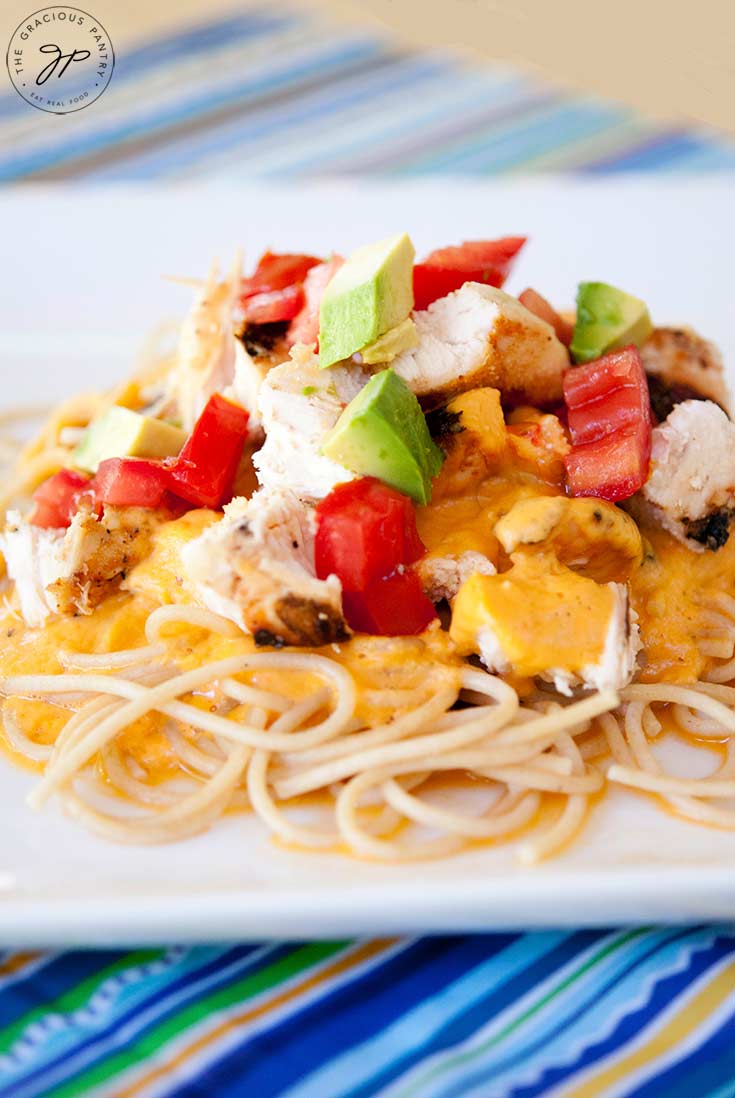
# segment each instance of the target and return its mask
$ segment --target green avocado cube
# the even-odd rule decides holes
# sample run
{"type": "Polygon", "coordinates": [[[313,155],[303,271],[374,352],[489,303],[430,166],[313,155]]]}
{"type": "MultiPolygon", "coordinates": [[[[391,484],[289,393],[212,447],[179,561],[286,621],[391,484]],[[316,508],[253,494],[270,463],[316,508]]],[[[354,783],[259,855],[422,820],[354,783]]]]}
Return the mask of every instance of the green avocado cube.
{"type": "Polygon", "coordinates": [[[413,309],[413,264],[415,252],[409,236],[403,233],[356,250],[327,285],[320,308],[319,355],[320,365],[324,368],[350,357],[405,320],[413,309]]]}
{"type": "Polygon", "coordinates": [[[324,455],[361,475],[375,477],[413,499],[418,504],[427,504],[431,497],[431,480],[440,470],[445,456],[431,438],[420,403],[403,380],[390,368],[375,375],[346,408],[322,446],[324,455]]]}
{"type": "Polygon", "coordinates": [[[178,455],[186,439],[186,431],[163,421],[141,414],[120,406],[113,406],[89,426],[73,454],[76,467],[94,473],[102,461],[115,457],[138,457],[154,459],[178,455]]]}
{"type": "Polygon", "coordinates": [[[386,365],[403,352],[415,348],[419,343],[419,335],[414,320],[408,316],[404,321],[381,336],[373,343],[361,349],[360,356],[362,363],[369,365],[381,364],[386,365]]]}
{"type": "Polygon", "coordinates": [[[647,306],[643,301],[613,286],[600,282],[581,282],[578,287],[577,300],[577,315],[570,350],[575,363],[584,363],[598,358],[607,353],[632,343],[640,346],[652,333],[653,327],[647,306]]]}

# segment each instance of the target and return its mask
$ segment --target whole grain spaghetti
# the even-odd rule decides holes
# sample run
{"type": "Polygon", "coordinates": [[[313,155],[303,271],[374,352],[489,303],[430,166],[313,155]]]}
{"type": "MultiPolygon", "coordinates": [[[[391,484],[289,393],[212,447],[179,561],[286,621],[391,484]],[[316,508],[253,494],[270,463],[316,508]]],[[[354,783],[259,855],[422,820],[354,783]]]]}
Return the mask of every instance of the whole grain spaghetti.
{"type": "Polygon", "coordinates": [[[199,608],[171,607],[152,612],[145,633],[157,643],[107,654],[59,653],[64,670],[55,675],[15,675],[0,683],[5,698],[51,699],[56,707],[72,702],[69,717],[53,746],[45,747],[23,735],[6,704],[5,731],[12,749],[44,767],[44,775],[29,801],[37,809],[55,795],[69,813],[108,840],[142,844],[174,841],[207,829],[233,806],[250,809],[277,838],[300,848],[346,851],[361,857],[397,861],[444,856],[477,842],[518,840],[518,856],[528,864],[562,850],[584,824],[591,798],[610,782],[655,793],[686,818],[724,828],[735,828],[735,809],[723,806],[735,799],[735,688],[699,683],[690,687],[643,685],[560,703],[541,696],[522,700],[509,684],[478,669],[436,665],[436,685],[417,687],[408,671],[405,685],[369,691],[372,712],[391,714],[384,721],[359,719],[358,698],[367,688],[330,654],[246,652],[182,672],[175,664],[183,639],[210,631],[234,639],[231,623],[199,608]],[[674,706],[673,716],[689,734],[727,744],[725,756],[709,778],[687,779],[665,774],[652,749],[661,727],[656,713],[674,706]],[[125,733],[154,713],[167,746],[167,777],[161,782],[134,757],[125,733]],[[556,818],[539,822],[539,805],[551,796],[556,818]],[[310,690],[295,700],[289,679],[309,679],[310,690]],[[475,785],[472,812],[460,806],[470,781],[475,785]],[[264,679],[283,681],[284,692],[256,685],[264,679]],[[204,708],[192,703],[203,694],[212,701],[204,708]],[[165,642],[173,628],[176,642],[165,642]]]}

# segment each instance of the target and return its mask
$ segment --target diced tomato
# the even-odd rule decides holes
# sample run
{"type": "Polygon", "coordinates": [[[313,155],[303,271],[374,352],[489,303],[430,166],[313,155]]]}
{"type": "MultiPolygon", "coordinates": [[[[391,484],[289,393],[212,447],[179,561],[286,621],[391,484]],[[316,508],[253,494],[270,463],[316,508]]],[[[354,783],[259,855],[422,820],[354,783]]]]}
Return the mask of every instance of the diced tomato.
{"type": "Polygon", "coordinates": [[[308,255],[283,253],[278,254],[267,251],[261,258],[253,274],[249,277],[242,279],[240,287],[241,297],[244,300],[253,296],[280,290],[303,282],[309,270],[320,263],[320,258],[308,255]]]}
{"type": "Polygon", "coordinates": [[[648,478],[652,436],[652,419],[647,381],[638,349],[632,345],[584,365],[573,367],[564,376],[564,394],[568,412],[568,423],[573,445],[572,450],[565,460],[570,493],[574,496],[596,496],[613,502],[626,499],[639,490],[648,478]]]}
{"type": "Polygon", "coordinates": [[[468,281],[483,281],[481,270],[468,271],[463,269],[444,268],[427,264],[415,264],[413,273],[414,309],[419,310],[426,309],[430,304],[460,288],[468,281]]]}
{"type": "Polygon", "coordinates": [[[196,506],[218,508],[230,500],[238,468],[248,434],[248,411],[215,393],[207,403],[178,457],[162,463],[168,472],[169,487],[176,494],[196,506]]]}
{"type": "Polygon", "coordinates": [[[100,463],[92,483],[96,499],[101,503],[114,506],[151,508],[155,509],[164,503],[168,494],[170,474],[161,463],[129,457],[108,459],[100,463]]]}
{"type": "Polygon", "coordinates": [[[631,430],[608,436],[596,442],[573,448],[565,462],[571,496],[591,496],[615,502],[627,499],[640,489],[647,479],[650,456],[650,444],[646,455],[646,443],[642,430],[631,430]]]}
{"type": "Polygon", "coordinates": [[[29,522],[38,527],[59,529],[68,527],[78,508],[79,497],[89,486],[90,480],[87,476],[69,469],[62,469],[42,483],[33,494],[35,506],[29,517],[29,522]]]}
{"type": "Polygon", "coordinates": [[[266,324],[293,320],[303,307],[305,296],[302,284],[285,287],[284,289],[264,292],[253,295],[243,302],[243,320],[249,324],[266,324]]]}
{"type": "Polygon", "coordinates": [[[373,581],[363,592],[343,592],[343,606],[348,623],[353,630],[370,634],[387,636],[414,635],[422,632],[436,616],[435,607],[423,591],[418,577],[413,571],[398,571],[388,577],[373,581]]]}
{"type": "Polygon", "coordinates": [[[420,263],[414,266],[414,297],[416,310],[425,309],[434,301],[461,287],[467,280],[501,287],[507,276],[514,258],[525,242],[526,237],[508,237],[492,241],[475,241],[435,250],[420,263]]]}
{"type": "Polygon", "coordinates": [[[640,422],[641,416],[640,401],[636,400],[636,391],[626,387],[605,393],[581,406],[570,406],[568,413],[568,427],[575,445],[584,445],[611,434],[633,428],[640,422]]]}
{"type": "Polygon", "coordinates": [[[317,576],[323,580],[332,573],[338,576],[345,591],[362,592],[374,581],[389,575],[400,565],[410,564],[422,557],[426,550],[417,532],[414,505],[409,498],[374,478],[362,478],[336,487],[317,507],[317,532],[315,542],[315,560],[317,576]]]}
{"type": "Polygon", "coordinates": [[[541,294],[529,287],[521,293],[518,299],[522,305],[535,315],[549,324],[553,327],[559,340],[566,345],[570,344],[573,332],[573,324],[565,320],[541,294]]]}
{"type": "Polygon", "coordinates": [[[564,378],[564,398],[568,409],[588,404],[603,395],[619,389],[628,388],[639,392],[643,386],[647,389],[647,379],[636,347],[631,345],[621,350],[613,352],[582,365],[573,367],[566,371],[564,378]]]}
{"type": "Polygon", "coordinates": [[[319,326],[319,313],[322,297],[327,286],[344,262],[341,256],[333,255],[330,259],[311,268],[307,274],[303,286],[305,300],[302,308],[292,321],[286,335],[287,343],[292,346],[297,343],[312,344],[318,342],[319,326]]]}
{"type": "Polygon", "coordinates": [[[411,635],[421,632],[435,616],[434,606],[424,594],[418,577],[405,567],[424,555],[425,549],[417,531],[413,504],[409,498],[373,478],[363,478],[338,486],[317,507],[317,531],[315,543],[316,575],[323,580],[332,573],[338,576],[343,586],[343,606],[348,623],[354,630],[380,635],[411,635]]]}

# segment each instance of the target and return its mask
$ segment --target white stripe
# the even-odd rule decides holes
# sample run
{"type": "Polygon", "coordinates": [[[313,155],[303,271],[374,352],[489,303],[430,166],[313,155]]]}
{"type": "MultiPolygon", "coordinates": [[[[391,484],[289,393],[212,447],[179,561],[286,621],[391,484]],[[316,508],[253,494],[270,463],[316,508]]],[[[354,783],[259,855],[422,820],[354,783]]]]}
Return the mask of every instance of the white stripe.
{"type": "MultiPolygon", "coordinates": [[[[327,162],[331,172],[350,164],[350,153],[354,159],[367,149],[401,147],[406,140],[429,123],[438,126],[465,110],[464,118],[471,119],[472,113],[485,112],[492,101],[514,101],[520,93],[516,87],[505,92],[503,79],[477,75],[439,73],[433,80],[421,82],[420,93],[413,95],[398,87],[395,92],[389,87],[373,102],[350,105],[343,111],[315,120],[315,125],[310,126],[308,142],[284,142],[284,134],[276,134],[257,144],[257,170],[260,175],[314,168],[327,162]],[[345,144],[345,133],[350,134],[349,145],[345,144]],[[484,96],[485,100],[480,108],[477,100],[484,96]]],[[[219,174],[220,157],[206,165],[207,174],[219,174]]]]}
{"type": "MultiPolygon", "coordinates": [[[[433,1093],[441,1093],[451,1081],[455,1082],[466,1065],[462,1065],[456,1070],[453,1061],[469,1056],[474,1057],[473,1068],[482,1064],[481,1046],[490,1040],[524,1014],[531,1005],[550,993],[576,971],[590,961],[599,950],[626,935],[627,931],[619,930],[593,942],[585,949],[577,953],[569,961],[526,992],[520,999],[514,1001],[479,1028],[462,1040],[448,1048],[440,1049],[420,1061],[390,1084],[381,1095],[381,1098],[396,1098],[404,1094],[420,1094],[422,1098],[426,1098],[433,1093]]],[[[535,1017],[530,1024],[535,1024],[535,1017]]]]}
{"type": "MultiPolygon", "coordinates": [[[[672,1065],[685,1058],[708,1038],[721,1024],[726,1017],[733,1012],[733,1000],[730,995],[698,1026],[693,1029],[687,1038],[675,1042],[667,1054],[655,1058],[648,1064],[641,1067],[608,1092],[609,1098],[622,1098],[651,1078],[666,1071],[672,1065]]],[[[682,993],[666,1012],[667,1018],[674,1014],[674,1005],[680,1006],[689,1001],[728,966],[733,964],[733,955],[731,954],[710,969],[697,981],[686,989],[686,993],[682,993]]],[[[665,1023],[660,1015],[655,1026],[647,1028],[644,1032],[653,1035],[660,1030],[665,1023]]]]}
{"type": "MultiPolygon", "coordinates": [[[[159,1015],[180,1005],[190,998],[205,991],[213,985],[220,983],[230,975],[252,966],[275,949],[275,945],[267,945],[217,971],[203,980],[194,979],[174,995],[164,995],[162,1000],[139,1013],[125,1025],[115,1029],[112,1036],[101,1037],[92,1040],[91,1046],[76,1053],[70,1050],[63,1062],[42,1076],[44,1088],[48,1090],[66,1080],[73,1074],[80,1074],[97,1059],[109,1053],[111,1045],[117,1047],[121,1041],[135,1038],[139,1028],[153,1020],[159,1015]]],[[[20,1080],[12,1098],[21,1098],[37,1094],[37,1082],[25,1086],[20,1080]]]]}
{"type": "MultiPolygon", "coordinates": [[[[213,174],[213,167],[225,156],[230,155],[233,143],[242,156],[243,145],[247,148],[247,160],[251,175],[254,166],[259,171],[261,150],[273,147],[282,151],[289,130],[297,125],[299,134],[306,135],[303,120],[293,121],[294,114],[311,110],[315,117],[308,122],[309,147],[320,122],[328,126],[343,113],[361,115],[374,110],[376,101],[389,92],[385,87],[386,82],[406,69],[416,69],[415,59],[397,60],[388,75],[382,66],[374,72],[360,70],[354,77],[347,71],[338,88],[327,79],[324,87],[311,90],[270,106],[256,107],[231,120],[214,125],[190,139],[185,135],[167,140],[163,151],[159,148],[132,157],[122,169],[133,175],[145,174],[146,166],[170,158],[160,169],[160,174],[183,176],[181,161],[204,165],[208,175],[213,174]],[[362,89],[370,93],[359,103],[328,115],[322,115],[323,108],[362,89]],[[263,130],[258,136],[249,131],[259,127],[263,130]],[[226,147],[224,151],[215,149],[220,143],[226,147]]],[[[88,174],[88,178],[97,180],[120,172],[120,168],[113,164],[88,174]]]]}
{"type": "MultiPolygon", "coordinates": [[[[412,940],[400,940],[376,956],[370,958],[325,982],[247,1025],[224,1035],[177,1067],[166,1069],[165,1078],[155,1080],[142,1090],[136,1098],[156,1098],[170,1093],[173,1083],[180,1084],[205,1071],[211,1063],[226,1056],[229,1051],[266,1030],[273,1028],[292,1015],[299,1013],[336,990],[378,967],[414,944],[412,940]]],[[[155,1060],[150,1059],[124,1076],[116,1076],[113,1090],[102,1089],[92,1093],[88,1098],[112,1098],[122,1089],[121,1082],[124,1078],[128,1086],[139,1077],[145,1077],[157,1061],[167,1063],[191,1045],[242,1012],[244,1004],[240,1002],[224,1010],[214,1013],[163,1046],[155,1060]]],[[[248,1009],[295,986],[305,978],[310,978],[323,971],[339,959],[348,956],[365,945],[358,942],[340,952],[256,997],[247,1001],[248,1009]]]]}
{"type": "MultiPolygon", "coordinates": [[[[612,1050],[604,1057],[568,1078],[544,1098],[563,1098],[572,1089],[576,1089],[605,1072],[617,1062],[634,1054],[654,1038],[669,1022],[679,1012],[724,968],[733,962],[733,955],[729,954],[726,958],[706,971],[699,979],[690,984],[658,1014],[640,1029],[631,1039],[612,1050]]],[[[677,1043],[666,1059],[656,1059],[649,1065],[628,1076],[618,1084],[599,1094],[595,1098],[615,1098],[632,1090],[631,1081],[662,1070],[664,1065],[679,1057],[681,1048],[696,1047],[702,1027],[683,1043],[677,1043]]],[[[732,1007],[732,1001],[716,1011],[714,1016],[717,1020],[732,1007]]]]}
{"type": "MultiPolygon", "coordinates": [[[[107,132],[118,124],[138,129],[171,124],[158,116],[174,108],[181,122],[221,105],[212,103],[213,98],[226,97],[236,101],[237,89],[246,83],[251,86],[273,82],[276,87],[289,83],[289,74],[302,65],[342,45],[346,47],[354,45],[354,39],[326,39],[318,28],[300,26],[248,42],[225,46],[207,55],[206,79],[202,79],[203,69],[201,57],[172,62],[135,79],[127,80],[117,85],[114,95],[107,93],[87,116],[82,114],[71,116],[74,121],[71,135],[66,127],[64,140],[59,140],[59,131],[43,117],[12,119],[0,126],[0,147],[9,151],[0,163],[35,154],[63,153],[73,149],[75,141],[82,139],[102,143],[107,132]],[[274,65],[274,57],[281,59],[281,65],[274,65]]],[[[253,94],[261,94],[267,89],[255,87],[253,94]]]]}

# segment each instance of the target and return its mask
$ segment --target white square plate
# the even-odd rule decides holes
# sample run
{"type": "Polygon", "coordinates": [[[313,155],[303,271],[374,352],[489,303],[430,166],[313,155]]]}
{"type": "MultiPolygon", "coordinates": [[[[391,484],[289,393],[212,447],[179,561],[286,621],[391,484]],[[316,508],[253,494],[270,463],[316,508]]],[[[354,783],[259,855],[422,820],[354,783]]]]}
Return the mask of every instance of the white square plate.
{"type": "MultiPolygon", "coordinates": [[[[0,197],[0,222],[5,258],[0,306],[1,401],[8,405],[57,400],[80,388],[105,386],[124,375],[148,331],[163,319],[180,316],[188,304],[187,290],[160,280],[160,274],[201,275],[215,256],[227,264],[241,245],[252,262],[265,246],[295,251],[343,250],[400,229],[409,229],[419,250],[467,239],[526,232],[531,238],[509,285],[517,291],[531,283],[556,303],[572,303],[577,281],[585,277],[618,283],[647,300],[657,322],[687,322],[719,342],[731,366],[735,361],[735,314],[732,303],[732,266],[735,253],[735,185],[732,180],[643,181],[629,179],[590,183],[552,180],[472,183],[441,181],[366,186],[350,182],[279,189],[275,186],[89,190],[7,189],[0,197]]],[[[282,850],[248,817],[230,817],[207,834],[171,847],[133,849],[106,844],[63,817],[53,804],[38,816],[23,804],[34,779],[0,760],[0,871],[9,886],[0,891],[0,944],[86,944],[474,930],[504,927],[721,919],[735,916],[735,835],[684,824],[639,795],[614,790],[594,811],[583,835],[562,857],[534,869],[520,869],[509,848],[478,848],[444,862],[391,866],[282,850]]],[[[703,760],[678,760],[691,774],[703,760]]]]}

